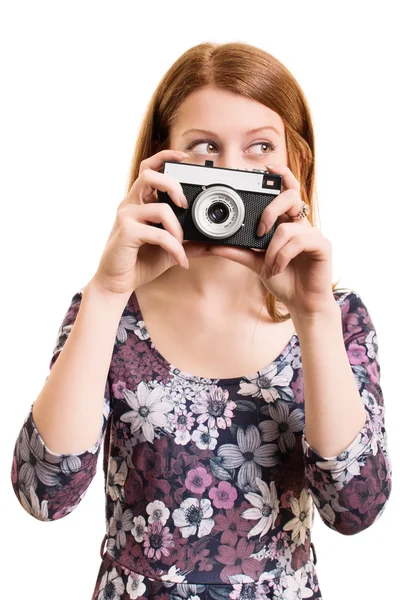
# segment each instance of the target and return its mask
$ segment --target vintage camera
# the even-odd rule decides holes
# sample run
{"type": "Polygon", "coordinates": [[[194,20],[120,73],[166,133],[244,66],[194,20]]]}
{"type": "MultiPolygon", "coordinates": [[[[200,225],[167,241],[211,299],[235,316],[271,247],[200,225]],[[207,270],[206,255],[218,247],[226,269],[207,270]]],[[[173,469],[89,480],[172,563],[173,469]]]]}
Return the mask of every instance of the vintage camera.
{"type": "MultiPolygon", "coordinates": [[[[213,167],[213,160],[206,160],[204,165],[184,163],[175,161],[165,161],[162,172],[176,178],[181,184],[189,205],[187,209],[176,206],[169,196],[167,192],[158,191],[158,202],[165,202],[170,205],[182,227],[184,234],[184,240],[222,245],[228,245],[259,249],[267,248],[276,228],[276,223],[262,238],[255,235],[262,214],[267,205],[281,192],[282,177],[260,169],[247,170],[213,167]]],[[[155,224],[163,229],[162,224],[155,224]]]]}

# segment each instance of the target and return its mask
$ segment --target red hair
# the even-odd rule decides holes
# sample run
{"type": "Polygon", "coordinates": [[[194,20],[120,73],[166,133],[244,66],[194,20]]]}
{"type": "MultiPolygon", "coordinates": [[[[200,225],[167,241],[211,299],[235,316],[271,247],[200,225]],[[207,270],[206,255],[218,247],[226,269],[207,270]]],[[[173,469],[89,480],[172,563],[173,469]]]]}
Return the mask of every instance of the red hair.
{"type": "MultiPolygon", "coordinates": [[[[314,134],[310,110],[304,94],[299,84],[287,68],[273,56],[260,48],[241,42],[234,42],[222,44],[207,42],[191,47],[179,57],[164,75],[151,98],[140,128],[132,160],[126,194],[138,177],[141,161],[162,150],[169,148],[169,131],[180,105],[190,93],[204,86],[209,85],[229,91],[257,101],[279,114],[284,124],[288,166],[300,183],[301,199],[311,207],[308,219],[312,225],[316,225],[317,200],[315,186],[315,147],[314,134]]],[[[269,314],[274,321],[279,322],[289,319],[291,315],[282,313],[278,310],[276,297],[266,289],[265,303],[269,314]]],[[[332,292],[336,289],[337,282],[332,284],[332,292]]]]}

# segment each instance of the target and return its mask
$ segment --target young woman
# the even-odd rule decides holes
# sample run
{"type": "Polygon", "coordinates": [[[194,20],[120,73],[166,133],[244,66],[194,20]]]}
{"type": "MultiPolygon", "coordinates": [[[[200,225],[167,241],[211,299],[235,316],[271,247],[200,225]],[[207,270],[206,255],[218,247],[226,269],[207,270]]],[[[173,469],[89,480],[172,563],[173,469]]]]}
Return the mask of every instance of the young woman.
{"type": "Polygon", "coordinates": [[[68,515],[79,504],[94,476],[103,436],[107,526],[100,552],[102,559],[92,600],[122,600],[134,598],[269,599],[322,598],[315,567],[316,557],[310,535],[316,506],[325,525],[347,536],[365,530],[381,516],[391,491],[391,468],[387,448],[376,331],[364,302],[354,290],[338,291],[332,283],[332,248],[315,223],[315,161],[313,127],[305,96],[293,76],[278,60],[262,50],[243,43],[203,43],[186,51],[168,71],[153,94],[137,141],[126,196],[118,207],[116,219],[95,275],[73,299],[61,325],[45,385],[31,408],[16,442],[11,481],[22,507],[39,520],[55,520],[68,515]],[[266,251],[188,241],[171,206],[157,201],[157,191],[166,191],[177,206],[187,206],[181,182],[160,171],[165,160],[202,165],[211,157],[216,168],[263,169],[282,176],[283,190],[262,212],[259,234],[278,224],[266,251]]]}

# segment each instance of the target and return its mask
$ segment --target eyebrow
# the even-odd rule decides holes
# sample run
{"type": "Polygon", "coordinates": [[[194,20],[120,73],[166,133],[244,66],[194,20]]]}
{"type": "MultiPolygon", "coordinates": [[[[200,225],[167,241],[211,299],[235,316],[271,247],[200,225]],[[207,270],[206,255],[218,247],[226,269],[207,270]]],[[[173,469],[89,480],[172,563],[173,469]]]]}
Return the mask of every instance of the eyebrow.
{"type": "MultiPolygon", "coordinates": [[[[252,129],[246,132],[245,135],[251,135],[263,130],[271,130],[275,131],[279,136],[281,134],[280,133],[275,127],[271,126],[263,126],[261,127],[252,129]]],[[[203,133],[207,135],[218,137],[216,133],[209,130],[201,129],[189,129],[182,134],[181,137],[186,134],[188,133],[195,132],[203,133]]]]}

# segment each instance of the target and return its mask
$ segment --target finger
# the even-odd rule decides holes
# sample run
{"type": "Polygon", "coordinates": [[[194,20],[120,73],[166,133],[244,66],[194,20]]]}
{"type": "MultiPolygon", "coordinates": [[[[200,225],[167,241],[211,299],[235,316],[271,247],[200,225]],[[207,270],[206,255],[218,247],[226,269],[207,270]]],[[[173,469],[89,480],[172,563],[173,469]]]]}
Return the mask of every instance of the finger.
{"type": "Polygon", "coordinates": [[[270,273],[274,276],[283,271],[294,257],[298,255],[305,250],[306,246],[306,240],[307,234],[297,235],[290,239],[280,250],[278,254],[274,263],[270,268],[270,273]]]}
{"type": "Polygon", "coordinates": [[[157,223],[162,223],[163,227],[182,244],[183,242],[183,229],[176,215],[171,207],[166,203],[156,204],[158,203],[150,203],[138,206],[136,205],[128,205],[119,210],[116,221],[117,225],[121,223],[126,216],[133,219],[139,223],[149,225],[157,231],[163,229],[153,226],[157,223]]]}
{"type": "Polygon", "coordinates": [[[138,240],[141,246],[145,244],[149,244],[157,246],[161,246],[164,250],[174,258],[178,264],[185,268],[187,259],[185,251],[181,243],[175,238],[173,234],[171,235],[168,227],[168,223],[165,224],[165,230],[153,227],[150,227],[140,222],[136,222],[134,231],[136,240],[138,240]]]}
{"type": "Polygon", "coordinates": [[[119,228],[125,228],[125,223],[128,222],[128,230],[131,231],[131,223],[135,222],[138,227],[139,232],[144,231],[141,235],[136,235],[136,231],[133,239],[136,246],[138,238],[143,243],[159,244],[174,256],[178,262],[186,261],[185,249],[183,247],[183,230],[178,220],[171,207],[164,202],[162,205],[152,204],[137,206],[130,205],[119,210],[117,220],[119,228]],[[162,223],[163,228],[155,227],[155,223],[162,223]]]}
{"type": "Polygon", "coordinates": [[[156,189],[152,189],[154,190],[144,199],[144,201],[146,204],[151,203],[156,203],[158,199],[158,192],[156,189]]]}
{"type": "Polygon", "coordinates": [[[260,219],[257,231],[258,236],[266,234],[273,226],[281,215],[286,214],[288,218],[296,218],[302,206],[302,201],[298,193],[293,189],[289,189],[279,194],[264,210],[260,219]]]}
{"type": "MultiPolygon", "coordinates": [[[[141,162],[139,170],[139,176],[133,183],[126,196],[118,206],[118,209],[123,206],[129,203],[140,203],[136,197],[136,191],[140,182],[140,177],[143,172],[147,170],[153,171],[163,176],[165,174],[158,172],[163,168],[164,161],[169,160],[181,161],[190,156],[189,154],[184,152],[166,149],[151,156],[141,162]]],[[[144,192],[146,200],[149,196],[149,201],[154,201],[157,197],[155,194],[156,190],[156,186],[149,187],[144,192]]],[[[183,195],[183,190],[181,187],[181,191],[183,195]]],[[[166,174],[165,177],[169,177],[166,174]]]]}
{"type": "Polygon", "coordinates": [[[265,254],[264,260],[267,270],[271,271],[276,261],[278,255],[281,250],[289,241],[289,240],[295,236],[301,235],[304,233],[304,229],[301,223],[297,222],[287,222],[279,225],[276,230],[274,235],[272,237],[265,254]]]}
{"type": "Polygon", "coordinates": [[[267,269],[269,269],[270,274],[275,275],[283,271],[294,258],[304,252],[311,255],[314,260],[324,260],[326,257],[326,246],[321,236],[313,230],[297,234],[290,238],[280,249],[275,258],[275,262],[267,264],[267,269]]]}
{"type": "Polygon", "coordinates": [[[181,151],[173,150],[169,149],[165,149],[145,159],[141,162],[139,170],[139,174],[146,169],[151,169],[157,172],[163,165],[164,161],[169,160],[181,160],[184,158],[189,156],[189,154],[181,151]]]}
{"type": "Polygon", "coordinates": [[[272,165],[267,165],[266,168],[271,172],[276,173],[282,176],[282,183],[285,190],[292,189],[300,193],[301,188],[299,182],[291,171],[288,166],[277,164],[272,165]]]}
{"type": "Polygon", "coordinates": [[[138,205],[149,203],[154,196],[154,192],[162,191],[167,192],[172,201],[180,208],[184,208],[183,203],[184,192],[181,184],[177,179],[167,174],[154,171],[150,169],[144,169],[139,177],[135,182],[123,203],[129,203],[138,205]]]}

